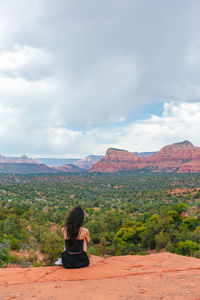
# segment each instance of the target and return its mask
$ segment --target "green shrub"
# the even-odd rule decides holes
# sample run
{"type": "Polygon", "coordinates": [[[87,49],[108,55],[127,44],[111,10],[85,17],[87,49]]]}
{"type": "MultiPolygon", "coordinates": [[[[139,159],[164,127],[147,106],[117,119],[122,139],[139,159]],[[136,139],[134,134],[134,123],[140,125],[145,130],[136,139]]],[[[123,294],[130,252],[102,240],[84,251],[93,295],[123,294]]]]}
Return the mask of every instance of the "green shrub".
{"type": "Polygon", "coordinates": [[[185,242],[181,241],[177,243],[177,249],[176,253],[179,254],[180,254],[188,256],[194,255],[194,254],[198,249],[199,251],[199,244],[198,246],[197,242],[189,241],[191,240],[186,240],[185,242]]]}
{"type": "Polygon", "coordinates": [[[12,238],[10,241],[10,246],[12,250],[19,250],[20,248],[20,241],[16,238],[12,238]]]}
{"type": "Polygon", "coordinates": [[[27,258],[24,256],[14,254],[12,255],[11,256],[10,263],[19,265],[21,267],[26,267],[28,262],[27,263],[27,258]]]}
{"type": "Polygon", "coordinates": [[[33,267],[41,267],[42,265],[40,261],[36,261],[33,265],[33,267]]]}
{"type": "Polygon", "coordinates": [[[7,265],[8,265],[8,264],[10,261],[10,256],[8,252],[8,249],[4,248],[0,246],[0,267],[7,265]]]}
{"type": "Polygon", "coordinates": [[[155,236],[156,248],[158,250],[159,250],[166,247],[166,246],[170,240],[169,236],[168,234],[163,232],[162,230],[160,233],[155,236]]]}
{"type": "Polygon", "coordinates": [[[33,264],[37,261],[38,261],[38,255],[34,250],[30,250],[27,257],[27,261],[33,264]]]}
{"type": "Polygon", "coordinates": [[[0,240],[0,267],[8,265],[8,262],[9,264],[11,258],[9,252],[8,253],[9,247],[9,242],[6,240],[0,240]]]}
{"type": "Polygon", "coordinates": [[[57,232],[56,232],[53,234],[52,235],[49,231],[45,231],[47,232],[42,233],[41,240],[41,251],[43,252],[44,256],[44,261],[47,265],[52,264],[60,257],[63,250],[64,250],[64,246],[63,237],[57,232]]]}

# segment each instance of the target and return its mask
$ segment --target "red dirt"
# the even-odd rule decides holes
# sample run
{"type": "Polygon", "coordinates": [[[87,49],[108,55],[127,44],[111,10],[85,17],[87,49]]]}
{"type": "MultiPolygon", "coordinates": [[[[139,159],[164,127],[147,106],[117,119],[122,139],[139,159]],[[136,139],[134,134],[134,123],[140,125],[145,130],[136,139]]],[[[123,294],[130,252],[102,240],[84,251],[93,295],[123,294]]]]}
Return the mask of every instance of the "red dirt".
{"type": "Polygon", "coordinates": [[[76,300],[80,299],[89,300],[139,300],[143,299],[148,300],[154,299],[179,300],[200,300],[200,259],[182,256],[165,252],[143,256],[134,255],[132,256],[112,257],[104,259],[96,257],[91,257],[91,265],[87,268],[72,270],[63,269],[62,267],[49,267],[29,268],[25,269],[19,268],[13,269],[0,269],[0,300],[18,299],[27,300],[32,299],[45,300],[49,299],[54,300],[76,300]]]}

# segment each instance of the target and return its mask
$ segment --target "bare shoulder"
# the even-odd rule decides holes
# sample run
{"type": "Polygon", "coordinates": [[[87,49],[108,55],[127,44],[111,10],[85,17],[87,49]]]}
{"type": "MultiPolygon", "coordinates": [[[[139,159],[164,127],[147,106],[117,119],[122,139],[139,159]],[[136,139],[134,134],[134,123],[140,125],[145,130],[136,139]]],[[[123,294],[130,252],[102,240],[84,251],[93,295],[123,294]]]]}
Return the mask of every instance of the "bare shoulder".
{"type": "Polygon", "coordinates": [[[86,228],[82,227],[83,232],[88,233],[90,231],[86,228]]]}
{"type": "Polygon", "coordinates": [[[90,237],[89,230],[87,228],[83,228],[82,231],[82,233],[81,238],[84,239],[85,239],[86,243],[89,243],[90,241],[90,237]]]}
{"type": "Polygon", "coordinates": [[[80,234],[80,235],[83,239],[87,234],[88,236],[89,230],[87,228],[81,227],[80,234]]]}
{"type": "Polygon", "coordinates": [[[83,232],[89,232],[89,230],[87,228],[83,227],[81,228],[85,231],[83,232]]]}

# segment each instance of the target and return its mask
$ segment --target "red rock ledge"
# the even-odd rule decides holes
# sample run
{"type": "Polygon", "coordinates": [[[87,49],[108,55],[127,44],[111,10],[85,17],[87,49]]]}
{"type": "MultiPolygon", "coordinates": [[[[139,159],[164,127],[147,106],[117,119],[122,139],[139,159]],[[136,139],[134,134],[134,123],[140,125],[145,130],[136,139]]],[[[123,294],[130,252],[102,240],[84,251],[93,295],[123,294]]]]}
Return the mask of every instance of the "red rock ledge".
{"type": "Polygon", "coordinates": [[[12,268],[0,269],[0,300],[19,299],[27,300],[31,299],[44,300],[50,299],[55,300],[65,299],[72,300],[78,300],[82,299],[87,300],[138,300],[143,299],[148,300],[152,299],[183,300],[200,300],[200,259],[182,256],[165,252],[143,256],[130,256],[112,257],[104,259],[96,259],[92,256],[91,265],[87,268],[72,270],[68,270],[61,267],[19,268],[12,268]]]}

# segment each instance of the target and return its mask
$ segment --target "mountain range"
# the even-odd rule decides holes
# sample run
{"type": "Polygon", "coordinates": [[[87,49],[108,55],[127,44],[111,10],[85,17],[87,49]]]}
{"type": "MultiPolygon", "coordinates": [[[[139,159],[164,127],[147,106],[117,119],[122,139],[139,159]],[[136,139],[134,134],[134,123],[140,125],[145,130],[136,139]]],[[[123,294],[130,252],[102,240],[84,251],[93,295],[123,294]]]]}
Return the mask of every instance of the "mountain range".
{"type": "Polygon", "coordinates": [[[50,173],[77,173],[85,171],[94,172],[115,172],[128,170],[135,171],[168,172],[191,173],[200,173],[200,147],[195,147],[190,141],[184,141],[165,146],[158,152],[131,152],[121,149],[109,148],[106,152],[105,156],[90,155],[83,159],[70,159],[40,158],[36,159],[30,158],[25,155],[18,157],[8,157],[0,155],[0,173],[18,173],[27,174],[50,173]]]}
{"type": "Polygon", "coordinates": [[[139,156],[131,152],[124,150],[109,148],[106,153],[103,159],[96,163],[91,167],[91,172],[114,172],[126,170],[141,171],[149,170],[153,172],[170,172],[193,173],[200,173],[200,148],[194,146],[191,142],[187,141],[176,143],[164,147],[159,151],[155,153],[145,156],[139,156]]]}
{"type": "Polygon", "coordinates": [[[0,154],[0,173],[5,173],[28,174],[51,173],[76,173],[83,172],[89,170],[92,165],[100,160],[103,156],[90,155],[83,159],[74,159],[68,158],[64,159],[52,158],[35,158],[37,159],[30,158],[25,155],[18,157],[12,157],[4,156],[0,154]]]}

